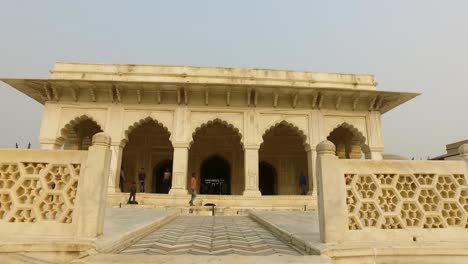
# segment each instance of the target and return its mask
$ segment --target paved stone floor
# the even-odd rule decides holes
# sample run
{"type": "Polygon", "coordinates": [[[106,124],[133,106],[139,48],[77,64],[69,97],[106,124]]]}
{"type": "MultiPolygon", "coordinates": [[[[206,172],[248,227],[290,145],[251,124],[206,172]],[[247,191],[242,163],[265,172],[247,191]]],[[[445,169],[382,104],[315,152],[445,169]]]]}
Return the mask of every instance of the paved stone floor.
{"type": "Polygon", "coordinates": [[[320,239],[319,224],[318,215],[317,211],[309,211],[305,212],[297,211],[253,211],[253,215],[254,214],[263,218],[268,222],[273,224],[283,229],[289,233],[295,235],[300,238],[306,241],[313,243],[320,243],[320,239]]]}
{"type": "Polygon", "coordinates": [[[121,254],[157,254],[162,255],[169,254],[174,255],[181,254],[204,255],[247,255],[251,256],[282,255],[294,255],[298,256],[302,254],[284,243],[274,236],[258,223],[246,216],[179,216],[174,220],[121,252],[121,254]]]}
{"type": "Polygon", "coordinates": [[[141,230],[149,227],[155,223],[162,220],[175,212],[170,210],[160,209],[125,208],[107,208],[106,211],[103,234],[100,238],[95,241],[97,248],[101,251],[107,248],[111,248],[115,245],[125,241],[134,239],[135,235],[141,230]]]}

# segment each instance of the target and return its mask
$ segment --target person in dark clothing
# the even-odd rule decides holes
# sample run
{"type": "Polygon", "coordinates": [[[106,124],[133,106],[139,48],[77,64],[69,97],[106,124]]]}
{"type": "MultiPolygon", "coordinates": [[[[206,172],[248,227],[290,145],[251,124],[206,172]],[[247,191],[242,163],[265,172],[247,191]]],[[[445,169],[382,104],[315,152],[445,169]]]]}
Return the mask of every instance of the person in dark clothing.
{"type": "Polygon", "coordinates": [[[306,177],[303,173],[304,172],[301,172],[299,180],[300,187],[301,193],[301,195],[306,195],[307,178],[306,177]]]}
{"type": "Polygon", "coordinates": [[[123,191],[124,193],[123,187],[125,179],[124,170],[123,166],[122,168],[121,166],[120,177],[119,187],[122,193],[123,191]]]}
{"type": "Polygon", "coordinates": [[[135,204],[137,203],[135,199],[136,198],[136,194],[137,188],[136,190],[136,185],[135,181],[133,181],[131,186],[130,189],[130,193],[129,198],[127,204],[135,204]]]}
{"type": "Polygon", "coordinates": [[[140,192],[144,193],[145,191],[145,181],[146,175],[144,169],[145,168],[141,168],[139,173],[138,174],[138,178],[139,182],[140,192]]]}

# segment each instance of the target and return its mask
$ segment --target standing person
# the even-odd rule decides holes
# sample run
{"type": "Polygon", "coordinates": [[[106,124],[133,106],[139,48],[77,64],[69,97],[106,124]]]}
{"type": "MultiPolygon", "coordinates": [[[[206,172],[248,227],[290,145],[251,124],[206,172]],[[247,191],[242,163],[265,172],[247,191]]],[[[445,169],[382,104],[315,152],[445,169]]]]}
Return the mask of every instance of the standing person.
{"type": "Polygon", "coordinates": [[[135,181],[133,181],[131,186],[130,189],[130,193],[129,198],[127,204],[136,204],[135,197],[136,199],[136,185],[135,181]]]}
{"type": "Polygon", "coordinates": [[[303,173],[304,172],[301,172],[299,180],[300,187],[301,193],[301,195],[306,195],[307,178],[306,177],[303,173]]]}
{"type": "Polygon", "coordinates": [[[166,168],[166,171],[164,172],[163,179],[164,184],[165,188],[165,192],[168,193],[171,187],[171,173],[169,169],[170,168],[166,168]]]}
{"type": "Polygon", "coordinates": [[[139,182],[140,192],[144,193],[145,191],[145,181],[146,175],[144,169],[145,168],[141,168],[139,173],[138,174],[138,178],[139,182]]]}
{"type": "Polygon", "coordinates": [[[191,200],[189,201],[189,205],[192,206],[193,206],[193,201],[195,200],[196,196],[196,189],[197,183],[195,174],[193,171],[191,178],[191,200]]]}
{"type": "Polygon", "coordinates": [[[123,191],[123,185],[125,180],[124,171],[123,167],[121,167],[120,175],[120,179],[119,186],[122,193],[123,191]]]}

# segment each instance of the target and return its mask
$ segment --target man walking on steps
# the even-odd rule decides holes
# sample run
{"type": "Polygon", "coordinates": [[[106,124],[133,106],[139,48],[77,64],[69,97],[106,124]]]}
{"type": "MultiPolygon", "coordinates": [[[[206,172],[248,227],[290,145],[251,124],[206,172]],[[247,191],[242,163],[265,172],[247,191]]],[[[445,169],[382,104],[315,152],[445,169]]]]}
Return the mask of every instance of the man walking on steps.
{"type": "Polygon", "coordinates": [[[129,198],[127,204],[137,204],[136,199],[135,201],[136,195],[136,186],[135,181],[133,181],[131,186],[130,189],[130,193],[129,198]]]}
{"type": "Polygon", "coordinates": [[[189,201],[189,205],[192,206],[193,206],[193,201],[195,200],[196,196],[196,185],[197,185],[195,173],[193,171],[191,179],[191,200],[189,201]]]}

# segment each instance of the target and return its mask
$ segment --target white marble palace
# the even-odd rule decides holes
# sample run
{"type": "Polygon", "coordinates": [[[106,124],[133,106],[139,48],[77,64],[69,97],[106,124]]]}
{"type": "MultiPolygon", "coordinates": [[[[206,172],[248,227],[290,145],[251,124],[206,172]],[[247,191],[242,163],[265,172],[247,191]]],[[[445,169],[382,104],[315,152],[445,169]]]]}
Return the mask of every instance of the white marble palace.
{"type": "Polygon", "coordinates": [[[124,169],[123,189],[125,193],[133,181],[137,181],[137,174],[143,167],[147,176],[145,182],[146,193],[139,196],[142,203],[185,204],[192,172],[196,173],[201,202],[214,199],[219,203],[248,206],[252,205],[284,205],[307,202],[315,206],[316,188],[315,164],[317,154],[316,145],[327,138],[336,145],[336,155],[341,159],[364,159],[381,160],[384,149],[381,115],[416,96],[414,93],[383,91],[377,89],[377,84],[372,75],[326,73],[245,68],[200,67],[188,66],[56,63],[49,79],[1,79],[6,83],[44,105],[40,139],[41,149],[60,149],[87,150],[94,134],[102,131],[110,135],[112,156],[109,170],[108,203],[113,204],[124,201],[127,196],[120,191],[120,170],[124,169]],[[308,195],[300,196],[299,178],[302,174],[308,177],[307,186],[308,195]],[[163,176],[166,169],[172,173],[172,183],[164,183],[163,176]]]}

